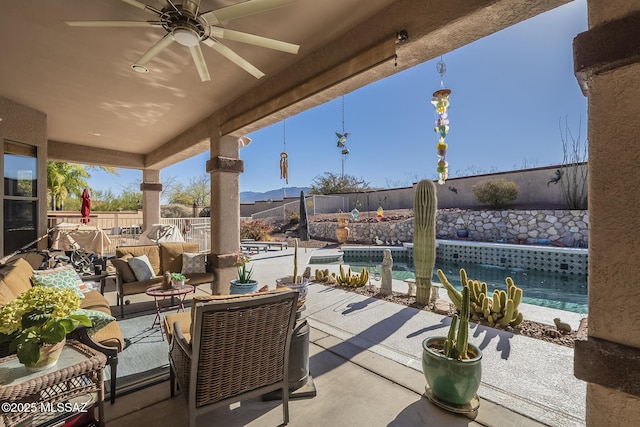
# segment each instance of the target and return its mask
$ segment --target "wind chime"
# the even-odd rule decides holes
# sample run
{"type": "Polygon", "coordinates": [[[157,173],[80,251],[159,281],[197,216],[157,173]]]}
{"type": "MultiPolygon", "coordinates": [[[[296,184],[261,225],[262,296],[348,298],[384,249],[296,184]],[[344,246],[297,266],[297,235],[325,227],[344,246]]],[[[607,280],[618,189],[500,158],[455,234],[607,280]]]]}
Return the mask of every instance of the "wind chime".
{"type": "MultiPolygon", "coordinates": [[[[280,154],[280,178],[285,180],[285,184],[288,185],[288,154],[286,151],[286,120],[283,120],[283,150],[280,154]]],[[[283,192],[285,191],[283,187],[283,192]]],[[[286,193],[285,196],[286,198],[286,193]]]]}
{"type": "Polygon", "coordinates": [[[347,138],[350,134],[347,132],[345,132],[344,119],[344,94],[342,97],[342,133],[335,132],[336,136],[338,137],[337,146],[340,150],[341,148],[342,164],[341,177],[344,178],[344,166],[346,157],[349,153],[349,149],[346,146],[347,138]]]}
{"type": "Polygon", "coordinates": [[[445,158],[446,156],[448,145],[444,140],[449,131],[449,121],[447,111],[450,105],[449,96],[452,90],[444,88],[443,77],[446,72],[446,66],[441,57],[436,68],[441,77],[440,84],[440,89],[433,93],[432,103],[436,109],[437,117],[435,124],[434,131],[440,136],[436,146],[438,158],[437,169],[439,175],[438,184],[443,185],[448,177],[448,163],[445,158]]]}

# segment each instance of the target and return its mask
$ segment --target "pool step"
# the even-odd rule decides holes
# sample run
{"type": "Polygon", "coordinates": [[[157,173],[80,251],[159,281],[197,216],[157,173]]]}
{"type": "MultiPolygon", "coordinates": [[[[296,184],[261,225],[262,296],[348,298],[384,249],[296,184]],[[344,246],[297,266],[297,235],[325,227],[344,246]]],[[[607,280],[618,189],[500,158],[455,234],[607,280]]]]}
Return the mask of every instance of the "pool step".
{"type": "Polygon", "coordinates": [[[334,264],[343,263],[343,252],[339,249],[319,249],[314,251],[309,259],[308,264],[334,264]]]}

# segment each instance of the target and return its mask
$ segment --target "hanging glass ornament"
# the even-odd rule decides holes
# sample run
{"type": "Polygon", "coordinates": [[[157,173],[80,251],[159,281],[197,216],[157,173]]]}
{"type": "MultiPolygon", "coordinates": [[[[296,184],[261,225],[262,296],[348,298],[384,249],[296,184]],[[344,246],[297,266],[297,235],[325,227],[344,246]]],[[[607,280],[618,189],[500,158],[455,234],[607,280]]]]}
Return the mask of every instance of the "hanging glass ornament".
{"type": "Polygon", "coordinates": [[[446,157],[448,145],[445,141],[446,136],[449,131],[448,109],[450,105],[449,96],[452,90],[444,88],[444,84],[442,78],[446,71],[446,66],[442,59],[437,63],[437,69],[441,76],[441,88],[433,93],[433,97],[431,101],[435,108],[437,116],[435,123],[434,131],[438,134],[439,138],[436,147],[438,158],[437,167],[437,171],[439,175],[438,183],[443,185],[448,177],[448,163],[446,157]]]}

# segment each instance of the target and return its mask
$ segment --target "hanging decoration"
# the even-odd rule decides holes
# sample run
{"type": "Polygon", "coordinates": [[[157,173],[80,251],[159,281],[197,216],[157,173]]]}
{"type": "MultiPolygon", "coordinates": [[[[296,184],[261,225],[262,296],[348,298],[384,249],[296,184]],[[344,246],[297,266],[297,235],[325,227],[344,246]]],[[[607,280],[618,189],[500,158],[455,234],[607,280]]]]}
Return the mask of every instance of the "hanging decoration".
{"type": "Polygon", "coordinates": [[[280,154],[280,178],[285,180],[286,185],[288,185],[288,154],[286,151],[286,120],[283,120],[283,150],[280,154]]]}
{"type": "Polygon", "coordinates": [[[434,93],[431,102],[434,106],[437,114],[434,130],[440,137],[436,146],[438,158],[437,169],[439,176],[438,183],[443,185],[448,177],[448,163],[445,158],[446,156],[448,145],[444,140],[449,131],[448,109],[450,105],[449,96],[452,90],[444,88],[443,77],[446,72],[446,66],[441,57],[437,65],[437,70],[441,78],[440,84],[441,88],[434,93]]]}
{"type": "Polygon", "coordinates": [[[347,155],[349,154],[349,150],[346,146],[347,139],[350,133],[345,132],[344,119],[344,94],[342,97],[342,133],[335,132],[336,136],[338,137],[337,146],[341,150],[342,162],[342,166],[341,177],[344,178],[344,166],[347,155]]]}

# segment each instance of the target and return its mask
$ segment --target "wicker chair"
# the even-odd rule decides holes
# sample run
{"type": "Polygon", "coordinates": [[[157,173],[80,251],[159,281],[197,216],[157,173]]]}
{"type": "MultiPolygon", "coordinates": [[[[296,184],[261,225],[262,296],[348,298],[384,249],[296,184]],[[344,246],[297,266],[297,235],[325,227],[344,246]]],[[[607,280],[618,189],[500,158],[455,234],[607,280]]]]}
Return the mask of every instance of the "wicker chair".
{"type": "Polygon", "coordinates": [[[169,351],[171,396],[174,397],[176,378],[180,389],[187,402],[189,415],[188,426],[195,426],[197,416],[212,409],[265,394],[278,389],[282,390],[283,416],[285,425],[289,420],[288,360],[291,336],[295,319],[298,291],[287,291],[274,294],[214,301],[195,304],[193,316],[191,344],[185,340],[178,321],[174,323],[174,334],[169,351]]]}

